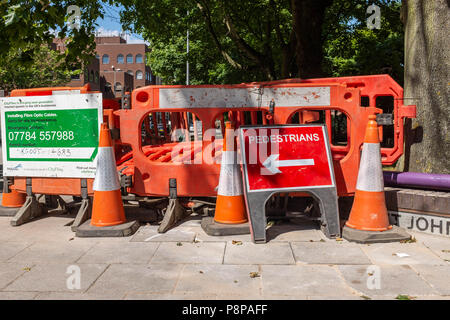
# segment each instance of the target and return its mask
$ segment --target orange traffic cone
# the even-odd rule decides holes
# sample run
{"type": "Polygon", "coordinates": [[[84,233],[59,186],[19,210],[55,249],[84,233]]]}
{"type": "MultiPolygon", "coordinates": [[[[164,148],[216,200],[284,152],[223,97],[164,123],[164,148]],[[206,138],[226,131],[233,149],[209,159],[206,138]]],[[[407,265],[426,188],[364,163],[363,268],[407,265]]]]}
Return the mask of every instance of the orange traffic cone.
{"type": "Polygon", "coordinates": [[[116,164],[110,131],[106,123],[103,123],[101,127],[98,152],[97,169],[93,186],[94,194],[93,207],[92,212],[91,225],[100,227],[118,225],[126,222],[125,214],[121,196],[119,179],[117,171],[116,164]]]}
{"type": "Polygon", "coordinates": [[[26,198],[26,194],[24,193],[20,193],[15,190],[12,190],[8,193],[3,193],[2,196],[2,201],[1,205],[2,207],[13,208],[17,208],[22,207],[25,202],[26,198]]]}
{"type": "Polygon", "coordinates": [[[237,162],[237,155],[235,142],[231,122],[226,122],[225,136],[223,140],[222,160],[219,181],[217,200],[214,221],[225,224],[237,224],[244,223],[248,221],[246,213],[244,195],[243,196],[242,177],[237,162]]]}
{"type": "Polygon", "coordinates": [[[110,237],[119,236],[127,236],[132,234],[137,230],[138,226],[137,220],[127,224],[123,206],[118,175],[110,131],[107,124],[103,123],[101,126],[97,162],[97,167],[96,174],[93,186],[94,193],[91,220],[77,228],[76,234],[81,237],[104,236],[110,237]]]}
{"type": "Polygon", "coordinates": [[[348,221],[346,223],[343,232],[343,237],[351,241],[361,242],[365,243],[370,242],[379,242],[396,241],[411,238],[408,234],[402,232],[397,228],[394,229],[389,223],[388,213],[385,202],[384,185],[381,158],[379,134],[375,115],[370,115],[366,131],[358,175],[355,195],[353,204],[348,221]]]}

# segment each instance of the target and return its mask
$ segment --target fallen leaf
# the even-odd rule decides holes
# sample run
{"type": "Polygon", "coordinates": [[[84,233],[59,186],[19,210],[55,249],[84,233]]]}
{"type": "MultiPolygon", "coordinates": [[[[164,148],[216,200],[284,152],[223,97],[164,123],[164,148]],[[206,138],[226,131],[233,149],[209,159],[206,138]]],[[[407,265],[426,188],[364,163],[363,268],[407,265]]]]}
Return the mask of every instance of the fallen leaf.
{"type": "Polygon", "coordinates": [[[399,294],[395,299],[400,300],[412,300],[416,298],[416,297],[411,296],[407,295],[403,295],[399,294]]]}
{"type": "Polygon", "coordinates": [[[266,230],[273,226],[275,223],[274,221],[269,221],[266,226],[266,230]]]}
{"type": "Polygon", "coordinates": [[[325,242],[325,240],[324,239],[320,239],[320,242],[325,242]]]}
{"type": "Polygon", "coordinates": [[[414,243],[418,241],[414,238],[416,237],[411,237],[410,239],[406,240],[401,240],[400,243],[414,243]]]}
{"type": "Polygon", "coordinates": [[[450,250],[440,250],[445,253],[450,253],[450,250]]]}
{"type": "Polygon", "coordinates": [[[343,238],[340,238],[338,237],[334,240],[339,241],[343,241],[343,238]]]}
{"type": "Polygon", "coordinates": [[[367,296],[363,295],[360,297],[366,300],[371,300],[371,298],[367,296]]]}
{"type": "Polygon", "coordinates": [[[178,246],[182,246],[182,243],[181,242],[177,242],[176,246],[177,245],[178,246]]]}
{"type": "Polygon", "coordinates": [[[201,274],[205,273],[203,271],[199,271],[200,275],[201,274]]]}
{"type": "Polygon", "coordinates": [[[250,272],[250,278],[253,278],[260,277],[259,273],[257,272],[250,272]]]}
{"type": "Polygon", "coordinates": [[[25,267],[21,269],[24,271],[29,271],[32,269],[29,267],[25,267]]]}
{"type": "Polygon", "coordinates": [[[234,280],[234,283],[238,283],[238,281],[236,280],[234,280]]]}
{"type": "Polygon", "coordinates": [[[234,240],[232,240],[232,244],[235,245],[242,245],[242,241],[234,240]]]}
{"type": "Polygon", "coordinates": [[[75,240],[74,239],[74,238],[70,238],[69,241],[75,240]]]}

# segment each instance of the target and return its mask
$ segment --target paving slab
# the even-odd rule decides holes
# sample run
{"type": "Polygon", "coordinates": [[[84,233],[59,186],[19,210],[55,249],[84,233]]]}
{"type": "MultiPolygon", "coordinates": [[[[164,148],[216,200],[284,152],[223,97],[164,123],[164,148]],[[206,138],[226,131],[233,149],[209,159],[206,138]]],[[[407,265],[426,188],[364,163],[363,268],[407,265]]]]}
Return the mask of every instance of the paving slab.
{"type": "Polygon", "coordinates": [[[371,264],[371,263],[366,254],[362,251],[358,245],[347,243],[317,242],[292,242],[291,245],[295,259],[297,263],[320,264],[371,264]]]}
{"type": "MultiPolygon", "coordinates": [[[[419,242],[428,248],[432,251],[443,260],[450,261],[450,238],[446,238],[441,236],[426,236],[428,235],[423,236],[421,235],[417,241],[419,242]]],[[[417,234],[414,235],[417,236],[417,234]]]]}
{"type": "Polygon", "coordinates": [[[152,242],[148,243],[136,242],[101,242],[93,245],[76,263],[104,263],[109,264],[122,263],[147,264],[155,253],[160,243],[152,242]]]}
{"type": "Polygon", "coordinates": [[[417,296],[415,300],[450,300],[450,296],[440,296],[433,295],[429,296],[417,296]]]}
{"type": "Polygon", "coordinates": [[[5,262],[32,244],[31,242],[15,241],[1,241],[0,248],[0,262],[5,262]]]}
{"type": "Polygon", "coordinates": [[[380,243],[378,244],[362,245],[361,248],[370,258],[373,264],[378,265],[410,265],[417,264],[440,265],[444,265],[447,263],[437,256],[429,249],[422,245],[415,243],[380,243]],[[401,254],[407,254],[407,257],[401,254]]]}
{"type": "Polygon", "coordinates": [[[38,294],[38,292],[0,292],[0,300],[33,300],[38,294]]]}
{"type": "Polygon", "coordinates": [[[68,292],[44,292],[37,294],[34,299],[37,300],[119,300],[124,298],[126,294],[118,294],[114,293],[108,294],[94,294],[84,293],[74,292],[76,293],[68,292]]]}
{"type": "Polygon", "coordinates": [[[314,266],[308,265],[280,266],[262,265],[261,275],[263,287],[263,295],[269,293],[273,295],[288,296],[353,296],[354,293],[341,277],[335,268],[328,266],[318,265],[314,266]]]}
{"type": "Polygon", "coordinates": [[[355,295],[353,296],[347,296],[349,295],[343,296],[325,296],[321,295],[319,296],[307,296],[307,300],[367,300],[360,296],[355,295]]]}
{"type": "Polygon", "coordinates": [[[266,237],[269,242],[284,241],[318,241],[326,239],[325,235],[319,230],[313,227],[314,226],[309,227],[293,224],[283,224],[281,225],[275,225],[271,227],[267,230],[266,237]]]}
{"type": "Polygon", "coordinates": [[[174,290],[175,285],[178,280],[182,265],[158,265],[124,264],[113,264],[107,269],[87,292],[91,294],[112,294],[110,293],[124,294],[131,292],[162,293],[170,293],[174,290]]]}
{"type": "Polygon", "coordinates": [[[217,298],[217,296],[213,294],[207,294],[196,292],[188,292],[175,294],[169,293],[161,293],[163,294],[155,293],[140,293],[132,292],[125,295],[124,300],[213,300],[217,298]]]}
{"type": "Polygon", "coordinates": [[[213,294],[222,297],[226,294],[240,296],[255,295],[260,293],[261,283],[260,277],[251,278],[250,273],[259,271],[258,266],[246,265],[221,265],[201,264],[195,265],[186,265],[182,271],[180,278],[174,292],[176,294],[184,292],[200,292],[206,294],[213,294]]]}
{"type": "Polygon", "coordinates": [[[176,227],[170,230],[165,233],[158,233],[157,228],[158,230],[158,225],[148,225],[142,226],[139,229],[131,239],[130,241],[135,242],[193,242],[197,234],[186,227],[176,227]]]}
{"type": "Polygon", "coordinates": [[[50,291],[67,292],[83,292],[103,273],[107,266],[106,264],[76,264],[80,269],[80,278],[81,282],[80,289],[69,289],[67,286],[67,280],[75,274],[69,270],[68,271],[69,264],[57,263],[50,263],[46,264],[39,264],[31,267],[29,271],[24,273],[7,287],[2,290],[5,291],[31,291],[46,292],[50,291]]]}
{"type": "Polygon", "coordinates": [[[160,244],[155,254],[150,261],[151,264],[172,264],[202,263],[221,264],[223,261],[224,251],[226,242],[200,242],[196,243],[170,242],[165,242],[160,244]]]}
{"type": "Polygon", "coordinates": [[[236,240],[237,241],[243,241],[250,242],[252,241],[251,236],[250,234],[233,235],[225,236],[214,236],[208,235],[200,226],[193,225],[189,227],[186,226],[187,230],[192,231],[196,233],[196,238],[195,236],[196,241],[211,242],[219,242],[236,240]]]}
{"type": "Polygon", "coordinates": [[[381,296],[386,295],[392,296],[394,299],[398,294],[419,295],[426,295],[437,294],[439,293],[426,282],[409,266],[405,265],[379,266],[380,277],[379,284],[379,289],[375,288],[371,289],[368,288],[368,280],[371,285],[372,283],[370,277],[376,276],[372,270],[368,270],[368,266],[342,265],[338,266],[339,270],[349,286],[369,297],[373,295],[381,296]],[[370,271],[372,271],[372,275],[369,275],[370,271]]]}
{"type": "Polygon", "coordinates": [[[16,279],[26,272],[27,268],[32,267],[32,265],[28,265],[23,263],[0,263],[0,290],[1,290],[11,283],[16,279]]]}
{"type": "Polygon", "coordinates": [[[233,242],[228,242],[225,251],[224,264],[294,264],[295,262],[293,254],[289,243],[285,242],[275,242],[263,244],[255,244],[251,242],[243,242],[240,244],[233,244],[233,242]]]}
{"type": "Polygon", "coordinates": [[[435,289],[442,295],[446,295],[450,296],[450,265],[444,266],[415,265],[411,267],[435,289]]]}
{"type": "Polygon", "coordinates": [[[47,241],[45,242],[37,242],[23,250],[13,257],[7,260],[11,262],[44,263],[74,263],[92,247],[96,242],[85,242],[59,241],[47,241]]]}

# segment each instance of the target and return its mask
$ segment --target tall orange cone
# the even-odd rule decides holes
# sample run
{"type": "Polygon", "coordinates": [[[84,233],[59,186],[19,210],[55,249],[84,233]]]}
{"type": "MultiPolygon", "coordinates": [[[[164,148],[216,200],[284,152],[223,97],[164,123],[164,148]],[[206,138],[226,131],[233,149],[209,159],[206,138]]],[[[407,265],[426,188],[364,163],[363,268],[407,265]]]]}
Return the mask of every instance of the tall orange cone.
{"type": "Polygon", "coordinates": [[[203,218],[201,224],[202,228],[208,235],[215,236],[223,236],[232,235],[249,234],[250,230],[246,212],[245,202],[243,192],[242,178],[237,160],[237,153],[235,140],[231,122],[226,122],[225,129],[225,135],[223,141],[222,157],[219,180],[218,191],[214,218],[208,216],[203,218]]]}
{"type": "Polygon", "coordinates": [[[411,237],[399,228],[394,228],[389,223],[389,219],[385,201],[384,186],[380,148],[379,133],[375,115],[370,115],[365,134],[364,142],[358,175],[355,195],[353,204],[349,218],[344,227],[343,236],[347,240],[366,243],[369,242],[383,242],[404,240],[411,237]]]}
{"type": "Polygon", "coordinates": [[[93,186],[94,193],[91,219],[84,224],[77,228],[76,235],[81,237],[104,236],[110,237],[119,236],[129,236],[137,230],[138,224],[136,221],[127,223],[123,206],[118,175],[110,131],[107,124],[103,123],[101,126],[97,162],[97,167],[96,174],[93,186]]]}
{"type": "Polygon", "coordinates": [[[116,164],[110,131],[106,123],[101,125],[98,153],[97,170],[93,186],[94,194],[93,207],[92,212],[91,225],[100,227],[118,225],[126,222],[125,214],[121,196],[119,179],[117,171],[116,164]]]}
{"type": "Polygon", "coordinates": [[[216,206],[214,221],[226,224],[237,224],[244,223],[248,221],[246,213],[244,195],[243,196],[242,178],[237,161],[237,154],[235,141],[231,122],[226,122],[225,136],[223,140],[223,144],[222,157],[216,206]]]}

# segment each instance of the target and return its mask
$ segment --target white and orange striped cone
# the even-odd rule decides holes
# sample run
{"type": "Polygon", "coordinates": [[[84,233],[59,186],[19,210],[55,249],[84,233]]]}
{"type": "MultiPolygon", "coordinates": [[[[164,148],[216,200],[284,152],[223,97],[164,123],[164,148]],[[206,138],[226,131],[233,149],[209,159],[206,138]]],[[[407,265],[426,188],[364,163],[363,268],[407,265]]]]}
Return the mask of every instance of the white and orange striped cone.
{"type": "Polygon", "coordinates": [[[237,155],[231,122],[226,122],[225,136],[223,142],[222,157],[216,206],[214,220],[217,222],[227,224],[235,224],[244,223],[248,221],[246,213],[242,182],[242,176],[241,176],[237,161],[237,155]]]}
{"type": "Polygon", "coordinates": [[[81,226],[77,228],[77,236],[83,237],[94,236],[125,236],[130,235],[136,231],[137,221],[127,223],[121,195],[119,178],[118,176],[112,141],[108,124],[104,123],[101,126],[97,162],[96,174],[93,186],[94,193],[91,219],[81,226]]]}
{"type": "Polygon", "coordinates": [[[347,240],[366,243],[369,242],[384,242],[405,240],[411,237],[399,228],[394,228],[389,223],[389,219],[385,201],[384,185],[381,159],[379,133],[375,115],[370,115],[365,134],[364,142],[358,175],[355,195],[353,204],[348,221],[346,223],[343,230],[343,237],[347,240]]]}
{"type": "Polygon", "coordinates": [[[225,135],[223,141],[222,157],[220,171],[218,190],[214,219],[207,217],[202,220],[202,226],[206,234],[220,236],[229,235],[246,234],[250,233],[243,190],[242,179],[239,166],[237,162],[237,153],[235,140],[231,122],[225,122],[225,135]]]}

